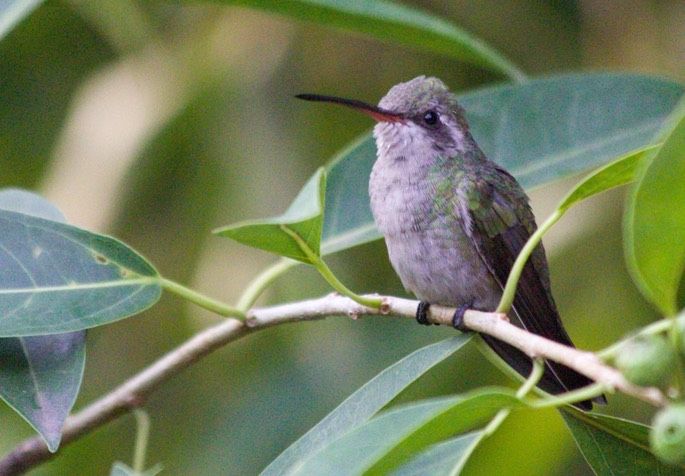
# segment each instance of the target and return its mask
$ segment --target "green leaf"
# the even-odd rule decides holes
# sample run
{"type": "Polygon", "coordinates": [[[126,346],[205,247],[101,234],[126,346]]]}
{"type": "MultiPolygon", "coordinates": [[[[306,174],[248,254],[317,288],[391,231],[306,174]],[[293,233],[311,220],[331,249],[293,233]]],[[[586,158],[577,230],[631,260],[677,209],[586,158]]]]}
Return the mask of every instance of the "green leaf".
{"type": "Polygon", "coordinates": [[[156,302],[161,292],[159,276],[153,267],[127,246],[112,238],[96,234],[56,221],[7,210],[0,210],[0,268],[3,272],[0,276],[0,337],[10,337],[51,334],[75,331],[115,321],[142,311],[156,302]]]}
{"type": "Polygon", "coordinates": [[[491,70],[499,72],[519,81],[525,79],[525,74],[500,54],[453,23],[437,16],[387,0],[349,0],[342,2],[338,0],[284,0],[274,1],[252,0],[223,0],[223,3],[242,5],[292,17],[371,36],[396,44],[401,44],[469,62],[491,70]]]}
{"type": "MultiPolygon", "coordinates": [[[[371,475],[381,475],[395,469],[410,457],[419,454],[430,446],[454,435],[487,424],[501,409],[521,404],[514,393],[508,389],[483,388],[459,397],[460,401],[441,411],[437,412],[419,426],[404,434],[401,439],[397,436],[394,447],[375,462],[365,473],[371,475]]],[[[480,443],[480,438],[472,441],[472,445],[462,449],[461,457],[456,460],[457,465],[464,465],[477,445],[480,443]]],[[[478,432],[482,438],[484,432],[478,432]]]]}
{"type": "MultiPolygon", "coordinates": [[[[662,123],[685,91],[682,85],[660,78],[629,74],[579,74],[536,80],[523,84],[493,87],[462,95],[460,99],[470,123],[473,134],[486,154],[513,174],[527,190],[601,165],[616,157],[647,146],[662,123]]],[[[380,238],[373,221],[368,201],[368,178],[376,156],[376,148],[372,136],[368,133],[335,158],[329,166],[326,199],[326,213],[322,241],[322,253],[327,254],[380,238]]]]}
{"type": "Polygon", "coordinates": [[[556,208],[563,213],[574,205],[590,197],[603,192],[635,181],[640,167],[644,160],[657,149],[657,146],[651,146],[628,154],[616,160],[594,172],[577,184],[568,194],[556,208]]]}
{"type": "Polygon", "coordinates": [[[244,244],[269,251],[295,260],[313,265],[337,292],[365,306],[378,309],[382,303],[380,298],[360,296],[349,289],[337,278],[321,258],[320,247],[321,233],[323,225],[323,216],[326,181],[324,169],[320,168],[305,186],[285,214],[271,219],[247,221],[216,230],[216,234],[231,238],[244,244]]]}
{"type": "Polygon", "coordinates": [[[625,251],[629,269],[634,280],[643,293],[664,315],[671,316],[676,314],[678,308],[677,299],[678,290],[685,266],[685,115],[680,115],[669,125],[672,129],[661,146],[643,170],[639,182],[628,199],[624,229],[625,251]]]}
{"type": "Polygon", "coordinates": [[[323,216],[326,179],[324,169],[320,168],[310,179],[284,214],[270,219],[246,221],[215,230],[215,234],[233,239],[241,243],[306,263],[313,263],[312,259],[307,250],[318,256],[320,252],[320,242],[323,223],[323,216]],[[301,240],[299,244],[297,237],[301,240]]]}
{"type": "Polygon", "coordinates": [[[396,468],[409,458],[423,450],[429,446],[453,435],[472,430],[490,420],[499,410],[519,403],[514,393],[505,389],[491,389],[479,390],[462,396],[441,398],[405,405],[383,413],[331,443],[322,450],[301,462],[291,474],[295,475],[324,474],[328,475],[345,474],[384,474],[396,468]]]}
{"type": "MultiPolygon", "coordinates": [[[[24,418],[41,434],[50,450],[55,451],[59,445],[62,427],[75,401],[79,391],[85,363],[85,330],[71,333],[29,337],[10,337],[0,339],[0,397],[24,418]]],[[[65,221],[64,216],[55,206],[35,194],[17,190],[0,191],[0,208],[12,210],[59,221],[65,221]]]]}
{"type": "Polygon", "coordinates": [[[4,38],[13,28],[38,6],[43,3],[43,0],[5,0],[0,3],[0,39],[4,38]]]}
{"type": "Polygon", "coordinates": [[[597,475],[612,475],[620,474],[643,475],[680,475],[685,474],[684,468],[674,468],[661,464],[650,451],[648,439],[649,427],[635,422],[608,416],[571,410],[565,410],[561,413],[584,457],[597,475]]]}
{"type": "Polygon", "coordinates": [[[287,449],[262,472],[262,476],[274,476],[288,473],[296,462],[318,451],[330,442],[365,422],[386,405],[408,386],[431,368],[463,347],[473,337],[463,334],[425,347],[416,351],[384,370],[354,393],[309,431],[287,449]]]}
{"type": "Polygon", "coordinates": [[[483,431],[476,431],[461,435],[430,447],[412,459],[406,464],[391,473],[394,476],[427,476],[453,474],[452,472],[455,467],[462,467],[470,456],[475,446],[483,436],[483,431]]]}
{"type": "Polygon", "coordinates": [[[79,391],[85,362],[85,330],[71,333],[28,337],[6,338],[0,339],[0,397],[27,421],[43,437],[51,451],[56,451],[59,446],[63,424],[75,401],[79,391]]]}

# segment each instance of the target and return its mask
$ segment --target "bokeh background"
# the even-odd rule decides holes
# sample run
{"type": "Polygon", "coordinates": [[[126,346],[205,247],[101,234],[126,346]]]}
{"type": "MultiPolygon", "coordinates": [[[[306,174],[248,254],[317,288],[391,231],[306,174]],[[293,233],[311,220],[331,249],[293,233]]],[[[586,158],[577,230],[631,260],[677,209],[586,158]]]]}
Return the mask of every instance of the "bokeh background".
{"type": "MultiPolygon", "coordinates": [[[[321,92],[376,102],[394,84],[422,74],[439,76],[457,92],[504,80],[499,76],[451,59],[249,9],[201,2],[106,0],[46,1],[0,43],[0,186],[36,190],[61,207],[72,224],[118,237],[148,257],[165,276],[232,303],[251,278],[275,260],[272,256],[211,235],[211,229],[240,220],[282,213],[309,176],[339,149],[372,126],[371,120],[346,110],[315,106],[292,99],[299,92],[321,92]]],[[[426,328],[398,320],[339,318],[274,328],[251,336],[222,349],[161,388],[146,405],[153,421],[148,462],[163,462],[169,475],[253,475],[369,378],[414,349],[450,335],[450,329],[426,328]]],[[[534,77],[576,70],[627,70],[656,74],[685,82],[685,4],[678,0],[423,1],[403,2],[450,19],[490,44],[534,77]]],[[[624,190],[598,196],[569,213],[546,239],[555,294],[567,328],[579,347],[596,350],[657,317],[629,281],[623,261],[621,231],[624,190]]],[[[141,315],[89,332],[87,365],[77,409],[96,399],[199,330],[220,319],[166,294],[160,304],[141,315]]],[[[478,451],[467,469],[469,474],[591,474],[557,413],[517,411],[478,451]]],[[[31,474],[107,474],[113,460],[131,461],[135,429],[134,417],[127,416],[62,449],[60,457],[31,474]]],[[[485,384],[511,384],[471,347],[435,368],[400,397],[399,401],[459,392],[485,384]]],[[[405,294],[389,265],[383,243],[377,242],[330,257],[329,264],[356,291],[405,294]]],[[[259,303],[277,303],[325,294],[330,290],[315,272],[302,266],[276,282],[259,303]]],[[[0,451],[5,452],[34,432],[6,406],[0,404],[0,451]]],[[[535,212],[541,220],[573,184],[574,178],[531,192],[535,212]]],[[[617,395],[603,411],[648,422],[650,408],[617,395]]]]}

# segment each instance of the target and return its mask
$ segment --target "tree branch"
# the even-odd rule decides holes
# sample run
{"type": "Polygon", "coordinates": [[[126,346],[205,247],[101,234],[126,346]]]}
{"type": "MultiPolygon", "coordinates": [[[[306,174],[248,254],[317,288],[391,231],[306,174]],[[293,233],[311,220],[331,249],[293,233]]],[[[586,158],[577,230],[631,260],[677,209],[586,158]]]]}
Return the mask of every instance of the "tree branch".
{"type": "MultiPolygon", "coordinates": [[[[286,323],[322,319],[332,316],[346,315],[352,318],[375,315],[383,315],[405,318],[415,318],[418,302],[394,297],[383,297],[381,309],[368,308],[336,293],[322,298],[251,310],[245,322],[234,319],[230,319],[201,332],[170,352],[111,392],[68,418],[65,423],[62,435],[62,445],[74,441],[110,421],[143,405],[148,396],[165,382],[205,356],[233,341],[259,330],[286,323]]],[[[503,314],[466,311],[463,323],[472,330],[493,336],[518,348],[533,358],[541,357],[561,363],[605,385],[608,391],[616,390],[658,406],[665,405],[666,399],[657,388],[641,388],[630,383],[615,369],[606,365],[592,353],[568,347],[530,333],[509,323],[503,314]]],[[[0,460],[0,475],[19,474],[57,455],[49,452],[43,440],[37,436],[25,441],[0,460]]],[[[428,318],[430,322],[451,326],[454,309],[431,305],[428,318]]]]}

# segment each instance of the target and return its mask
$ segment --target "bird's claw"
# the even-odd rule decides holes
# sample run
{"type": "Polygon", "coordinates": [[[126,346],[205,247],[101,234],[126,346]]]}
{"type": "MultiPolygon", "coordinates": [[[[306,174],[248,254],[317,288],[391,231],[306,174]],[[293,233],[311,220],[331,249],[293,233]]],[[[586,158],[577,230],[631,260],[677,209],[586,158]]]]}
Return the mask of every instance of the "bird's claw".
{"type": "Polygon", "coordinates": [[[420,302],[417,308],[416,316],[416,320],[419,324],[424,325],[431,325],[431,323],[428,319],[428,312],[430,307],[430,303],[426,301],[420,301],[420,302]]]}
{"type": "Polygon", "coordinates": [[[456,309],[452,319],[452,326],[461,332],[469,332],[469,330],[464,323],[464,315],[466,311],[472,307],[473,303],[471,300],[471,302],[464,304],[456,309]]]}

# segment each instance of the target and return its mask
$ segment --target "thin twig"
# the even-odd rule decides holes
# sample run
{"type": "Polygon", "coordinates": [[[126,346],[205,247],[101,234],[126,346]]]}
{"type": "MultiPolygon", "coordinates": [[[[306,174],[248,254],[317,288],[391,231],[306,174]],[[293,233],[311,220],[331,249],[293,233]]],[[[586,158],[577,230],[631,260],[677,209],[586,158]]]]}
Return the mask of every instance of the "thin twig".
{"type": "MultiPolygon", "coordinates": [[[[340,295],[334,294],[321,298],[248,311],[245,323],[235,319],[229,319],[198,334],[167,354],[108,394],[68,418],[64,426],[62,436],[62,446],[75,440],[143,404],[150,394],[168,380],[207,355],[233,341],[259,330],[286,323],[321,319],[341,315],[355,318],[363,316],[380,315],[403,318],[414,318],[419,302],[395,297],[383,297],[381,309],[369,308],[340,295]]],[[[472,330],[493,336],[518,348],[533,358],[543,358],[564,364],[602,384],[609,390],[614,389],[661,407],[667,401],[658,389],[637,387],[629,382],[616,370],[606,365],[592,353],[565,346],[525,331],[513,325],[502,314],[467,311],[464,317],[464,324],[472,330]]],[[[49,452],[43,440],[37,436],[22,443],[0,460],[0,475],[19,474],[57,455],[49,452]]],[[[429,313],[429,321],[450,326],[455,309],[432,306],[429,313]]],[[[378,299],[378,295],[367,297],[378,299]]]]}

